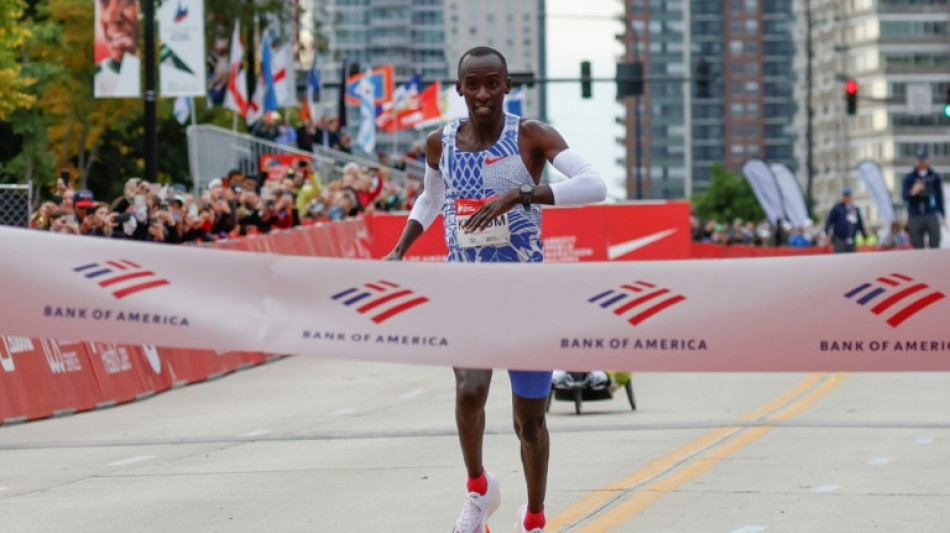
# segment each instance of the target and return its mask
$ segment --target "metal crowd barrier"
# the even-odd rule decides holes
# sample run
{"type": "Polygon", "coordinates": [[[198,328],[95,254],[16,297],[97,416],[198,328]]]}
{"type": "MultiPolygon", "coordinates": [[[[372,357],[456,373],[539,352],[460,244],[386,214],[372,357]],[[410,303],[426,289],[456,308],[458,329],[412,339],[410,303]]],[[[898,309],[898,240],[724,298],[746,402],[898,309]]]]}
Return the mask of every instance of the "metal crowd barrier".
{"type": "MultiPolygon", "coordinates": [[[[206,189],[212,180],[224,177],[232,169],[240,170],[245,176],[258,176],[260,172],[259,164],[261,155],[272,154],[293,154],[310,157],[314,168],[320,175],[324,183],[338,179],[342,174],[342,167],[350,161],[366,167],[381,166],[377,160],[367,158],[328,148],[319,147],[313,152],[302,151],[296,147],[284,146],[246,134],[211,125],[191,125],[187,130],[190,171],[196,191],[206,189]]],[[[407,163],[405,171],[388,166],[391,181],[403,185],[410,176],[421,179],[424,169],[422,164],[412,161],[407,163]]]]}
{"type": "Polygon", "coordinates": [[[30,224],[31,209],[32,203],[32,182],[25,184],[0,184],[0,225],[28,228],[30,224]]]}

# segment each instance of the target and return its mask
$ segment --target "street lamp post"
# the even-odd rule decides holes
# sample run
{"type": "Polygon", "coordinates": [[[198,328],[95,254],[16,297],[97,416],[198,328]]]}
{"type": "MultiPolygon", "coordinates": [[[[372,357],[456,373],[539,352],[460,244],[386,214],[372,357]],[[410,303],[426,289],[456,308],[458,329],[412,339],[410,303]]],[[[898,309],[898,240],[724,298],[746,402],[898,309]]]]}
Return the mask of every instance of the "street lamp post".
{"type": "Polygon", "coordinates": [[[158,155],[156,126],[157,128],[156,103],[157,93],[156,89],[155,26],[154,22],[155,14],[155,0],[144,0],[144,57],[143,65],[145,70],[144,75],[145,86],[144,95],[144,128],[145,132],[144,147],[145,170],[144,179],[151,183],[157,183],[157,163],[158,155]]]}

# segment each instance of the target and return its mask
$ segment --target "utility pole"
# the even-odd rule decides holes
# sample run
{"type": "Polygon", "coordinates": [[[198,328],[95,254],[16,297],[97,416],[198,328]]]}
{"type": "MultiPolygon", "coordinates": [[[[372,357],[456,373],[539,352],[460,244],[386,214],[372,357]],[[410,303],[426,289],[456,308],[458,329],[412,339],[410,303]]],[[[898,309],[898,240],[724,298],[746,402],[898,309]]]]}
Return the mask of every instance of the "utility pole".
{"type": "MultiPolygon", "coordinates": [[[[641,168],[642,158],[642,125],[640,105],[640,94],[634,94],[634,101],[635,142],[635,197],[638,201],[643,199],[643,192],[641,168]]],[[[640,41],[639,34],[632,24],[630,28],[633,33],[634,38],[633,43],[633,59],[635,63],[640,63],[639,52],[640,41]]]]}
{"type": "Polygon", "coordinates": [[[806,131],[805,135],[806,151],[805,165],[806,173],[806,207],[810,215],[813,208],[813,137],[812,82],[812,50],[811,15],[811,0],[805,0],[804,4],[805,24],[806,29],[805,42],[806,67],[805,72],[805,88],[806,92],[805,99],[806,131]]]}

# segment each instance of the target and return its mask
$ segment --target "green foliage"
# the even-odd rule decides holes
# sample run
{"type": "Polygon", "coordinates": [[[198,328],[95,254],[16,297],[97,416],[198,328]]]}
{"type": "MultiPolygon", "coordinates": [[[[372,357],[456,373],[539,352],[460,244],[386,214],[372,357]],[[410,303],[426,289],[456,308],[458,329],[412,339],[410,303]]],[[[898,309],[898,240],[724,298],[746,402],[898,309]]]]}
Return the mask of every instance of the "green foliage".
{"type": "Polygon", "coordinates": [[[18,107],[30,107],[35,103],[36,97],[30,92],[35,80],[24,75],[21,68],[20,59],[21,50],[24,44],[31,36],[30,29],[22,23],[25,4],[23,0],[6,0],[0,4],[0,120],[6,120],[18,107]]]}
{"type": "MultiPolygon", "coordinates": [[[[31,180],[43,184],[46,192],[54,184],[61,168],[71,169],[74,179],[73,186],[90,188],[101,200],[117,195],[127,177],[142,175],[144,166],[143,103],[141,99],[96,99],[93,95],[93,48],[94,8],[90,0],[0,0],[0,160],[2,179],[16,181],[31,180]]],[[[292,11],[286,8],[286,0],[260,0],[235,2],[231,0],[206,0],[208,51],[212,50],[214,37],[223,37],[229,43],[236,16],[240,18],[246,50],[253,49],[254,27],[290,28],[292,11]]],[[[171,112],[173,100],[165,98],[158,101],[159,181],[190,184],[184,126],[175,121],[171,112]]],[[[198,122],[232,127],[232,112],[221,108],[208,109],[205,98],[197,98],[195,104],[198,122]]]]}
{"type": "Polygon", "coordinates": [[[730,221],[736,218],[746,220],[759,221],[766,217],[747,180],[723,168],[721,164],[715,164],[710,168],[711,174],[711,183],[706,192],[693,196],[692,201],[692,207],[698,217],[703,220],[725,220],[730,221]]]}

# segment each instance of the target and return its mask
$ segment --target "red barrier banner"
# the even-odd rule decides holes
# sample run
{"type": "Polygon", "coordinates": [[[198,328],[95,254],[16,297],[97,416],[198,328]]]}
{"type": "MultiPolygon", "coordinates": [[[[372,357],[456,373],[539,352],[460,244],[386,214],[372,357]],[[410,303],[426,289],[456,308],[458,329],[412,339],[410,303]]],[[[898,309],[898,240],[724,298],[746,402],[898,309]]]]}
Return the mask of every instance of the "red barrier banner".
{"type": "Polygon", "coordinates": [[[89,358],[82,343],[12,336],[0,336],[0,421],[31,419],[47,417],[62,412],[88,410],[103,402],[95,376],[91,370],[89,358]]]}
{"type": "Polygon", "coordinates": [[[172,384],[172,377],[160,353],[159,349],[153,346],[123,345],[112,343],[84,343],[92,372],[95,377],[99,391],[104,401],[114,403],[124,403],[145,395],[150,395],[169,389],[172,384]]]}
{"type": "MultiPolygon", "coordinates": [[[[685,202],[659,202],[650,203],[607,204],[578,207],[548,207],[544,209],[542,233],[546,262],[587,262],[591,261],[684,259],[690,257],[689,205],[685,202]]],[[[381,258],[388,254],[400,237],[406,224],[408,214],[374,213],[369,218],[369,226],[372,237],[372,257],[381,258]]],[[[412,247],[405,259],[411,261],[444,261],[448,253],[444,241],[441,217],[437,217],[434,223],[412,247]]]]}

